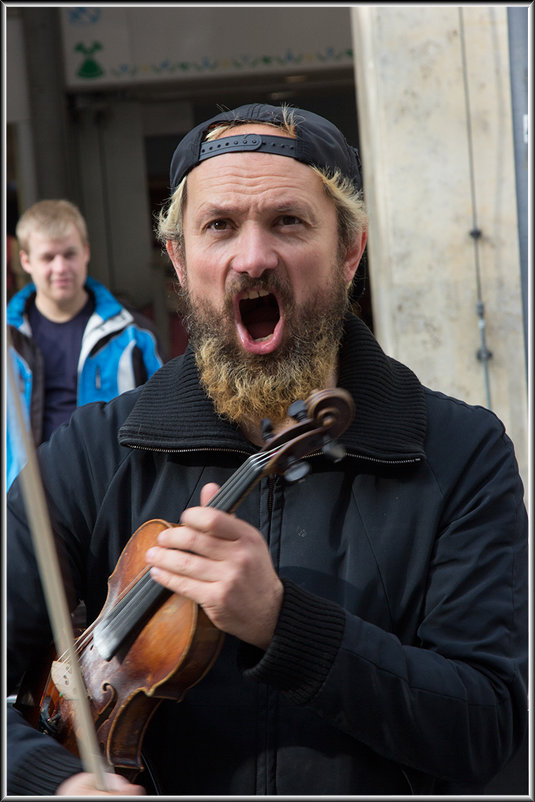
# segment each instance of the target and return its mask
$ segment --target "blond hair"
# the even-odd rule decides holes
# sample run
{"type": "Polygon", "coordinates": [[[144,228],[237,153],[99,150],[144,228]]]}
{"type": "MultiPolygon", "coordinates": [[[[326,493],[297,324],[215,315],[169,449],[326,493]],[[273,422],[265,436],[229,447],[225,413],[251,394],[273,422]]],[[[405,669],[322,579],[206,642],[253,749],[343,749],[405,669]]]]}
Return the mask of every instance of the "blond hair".
{"type": "Polygon", "coordinates": [[[39,201],[27,209],[19,218],[16,228],[16,236],[21,250],[28,252],[31,233],[37,231],[52,239],[60,239],[66,236],[73,225],[76,229],[84,246],[88,244],[88,235],[86,222],[77,206],[67,200],[61,199],[39,201]]]}

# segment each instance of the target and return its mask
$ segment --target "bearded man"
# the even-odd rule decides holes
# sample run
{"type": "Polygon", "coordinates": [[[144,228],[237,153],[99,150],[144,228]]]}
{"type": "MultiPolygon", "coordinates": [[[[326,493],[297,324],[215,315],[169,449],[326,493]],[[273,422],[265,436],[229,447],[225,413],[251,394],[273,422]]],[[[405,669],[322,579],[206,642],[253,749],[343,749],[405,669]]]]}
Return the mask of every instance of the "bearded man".
{"type": "MultiPolygon", "coordinates": [[[[90,621],[97,618],[106,598],[106,584],[132,532],[149,518],[169,521],[143,550],[151,581],[167,591],[166,601],[189,600],[206,623],[205,633],[223,633],[221,649],[179,701],[164,699],[146,721],[135,722],[143,733],[142,770],[135,781],[118,756],[105,795],[142,793],[144,787],[167,795],[393,795],[479,792],[517,750],[525,731],[527,662],[526,513],[513,447],[496,416],[423,387],[411,370],[385,355],[367,327],[349,310],[366,241],[366,220],[358,155],[332,123],[306,110],[253,104],[219,114],[193,129],[178,145],[171,164],[171,198],[159,221],[159,233],[177,273],[181,307],[191,339],[186,353],[161,368],[144,388],[79,411],[39,452],[54,528],[69,569],[72,603],[83,597],[90,621]],[[292,484],[280,476],[264,475],[243,493],[235,478],[245,457],[259,454],[265,439],[290,431],[289,405],[317,391],[338,388],[352,395],[357,414],[341,438],[346,455],[333,462],[320,448],[310,457],[306,481],[292,484]],[[220,500],[232,483],[240,506],[220,500]]],[[[21,581],[35,572],[18,480],[8,496],[8,677],[11,693],[49,635],[44,604],[36,582],[21,581]]],[[[9,792],[15,794],[95,795],[95,780],[62,744],[31,729],[21,703],[9,710],[8,745],[9,792]]],[[[94,648],[104,660],[128,665],[133,631],[114,647],[100,623],[95,629],[94,648]]],[[[157,663],[176,648],[170,634],[157,663]]]]}

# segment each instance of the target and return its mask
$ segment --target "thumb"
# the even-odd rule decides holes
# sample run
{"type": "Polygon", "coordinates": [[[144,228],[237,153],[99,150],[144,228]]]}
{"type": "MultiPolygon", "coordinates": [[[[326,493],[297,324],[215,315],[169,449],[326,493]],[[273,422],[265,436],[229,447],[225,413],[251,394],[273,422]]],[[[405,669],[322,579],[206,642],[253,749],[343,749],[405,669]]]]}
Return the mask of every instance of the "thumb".
{"type": "Polygon", "coordinates": [[[219,485],[215,483],[208,483],[202,488],[200,496],[201,506],[206,506],[219,490],[219,485]]]}

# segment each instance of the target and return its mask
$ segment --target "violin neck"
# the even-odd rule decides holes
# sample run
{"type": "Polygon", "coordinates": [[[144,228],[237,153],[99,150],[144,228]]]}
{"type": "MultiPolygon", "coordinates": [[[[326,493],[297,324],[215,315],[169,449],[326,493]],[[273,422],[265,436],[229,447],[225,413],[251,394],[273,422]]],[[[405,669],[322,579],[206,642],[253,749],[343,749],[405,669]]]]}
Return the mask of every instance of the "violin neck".
{"type": "Polygon", "coordinates": [[[230,513],[234,511],[245,497],[264,474],[264,468],[272,456],[271,452],[260,452],[257,454],[249,457],[227,481],[221,487],[206,506],[225,511],[230,513]]]}

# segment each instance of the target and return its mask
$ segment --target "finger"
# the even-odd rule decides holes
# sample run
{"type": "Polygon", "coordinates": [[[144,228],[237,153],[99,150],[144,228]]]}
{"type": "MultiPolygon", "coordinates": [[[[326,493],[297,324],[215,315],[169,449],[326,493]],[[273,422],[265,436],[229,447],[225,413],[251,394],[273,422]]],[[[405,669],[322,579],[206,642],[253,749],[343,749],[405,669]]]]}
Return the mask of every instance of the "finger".
{"type": "Polygon", "coordinates": [[[90,773],[83,772],[72,776],[61,783],[56,792],[56,795],[71,796],[113,796],[122,795],[126,796],[145,795],[145,790],[142,786],[129,783],[124,777],[118,774],[110,773],[105,773],[105,780],[106,790],[97,789],[96,778],[90,773]]]}
{"type": "Polygon", "coordinates": [[[106,773],[106,787],[107,792],[113,795],[145,795],[145,789],[141,786],[130,783],[126,778],[119,774],[106,773]]]}
{"type": "Polygon", "coordinates": [[[238,519],[234,516],[220,510],[210,507],[202,506],[204,507],[191,507],[184,510],[180,517],[180,523],[185,526],[202,533],[218,538],[229,540],[237,540],[240,536],[239,530],[243,527],[241,527],[238,519]]]}
{"type": "MultiPolygon", "coordinates": [[[[146,559],[151,566],[162,571],[171,576],[188,577],[205,582],[213,581],[219,577],[216,561],[192,553],[174,549],[169,549],[153,547],[147,551],[146,559]]],[[[152,570],[152,575],[156,578],[156,572],[152,570]]],[[[158,577],[163,576],[158,573],[158,577]]]]}
{"type": "MultiPolygon", "coordinates": [[[[192,525],[181,524],[178,526],[163,530],[158,535],[153,548],[167,549],[189,553],[216,560],[224,559],[228,552],[229,537],[218,536],[215,531],[210,528],[209,524],[203,524],[194,517],[197,522],[192,525]]],[[[147,559],[152,562],[153,552],[149,549],[152,553],[147,555],[147,559]]],[[[205,508],[195,508],[202,512],[205,508]]]]}
{"type": "Polygon", "coordinates": [[[201,502],[201,506],[206,506],[216,494],[219,490],[219,485],[215,483],[208,483],[202,488],[200,498],[201,502]]]}

